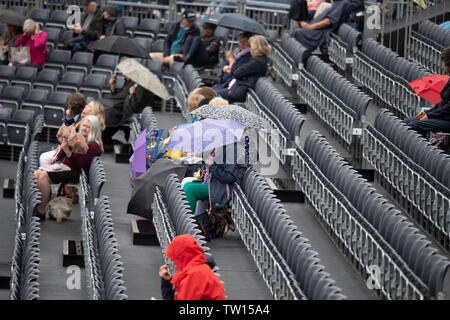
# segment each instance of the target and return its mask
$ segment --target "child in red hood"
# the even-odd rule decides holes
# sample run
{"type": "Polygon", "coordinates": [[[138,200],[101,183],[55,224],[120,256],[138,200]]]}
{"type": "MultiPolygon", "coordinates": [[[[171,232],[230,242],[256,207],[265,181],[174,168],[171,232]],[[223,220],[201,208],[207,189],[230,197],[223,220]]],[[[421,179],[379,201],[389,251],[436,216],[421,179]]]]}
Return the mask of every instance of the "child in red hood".
{"type": "Polygon", "coordinates": [[[183,234],[175,237],[169,245],[166,251],[167,257],[174,261],[177,271],[171,279],[166,264],[160,267],[159,275],[162,279],[161,287],[164,299],[187,300],[226,300],[224,289],[222,283],[212,270],[212,268],[208,262],[204,252],[196,239],[191,234],[183,234]],[[176,285],[174,293],[170,284],[176,285]]]}

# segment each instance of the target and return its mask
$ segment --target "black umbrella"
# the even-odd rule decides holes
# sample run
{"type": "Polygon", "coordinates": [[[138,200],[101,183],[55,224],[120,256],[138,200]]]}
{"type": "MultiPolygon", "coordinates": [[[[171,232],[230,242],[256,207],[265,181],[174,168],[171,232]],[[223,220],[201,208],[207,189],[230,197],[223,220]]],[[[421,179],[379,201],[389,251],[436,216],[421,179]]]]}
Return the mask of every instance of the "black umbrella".
{"type": "Polygon", "coordinates": [[[163,188],[165,187],[166,179],[168,175],[173,173],[177,174],[180,180],[184,177],[187,167],[170,159],[162,158],[156,160],[150,168],[150,169],[136,179],[135,183],[127,209],[127,213],[133,214],[147,218],[152,220],[152,211],[151,207],[153,202],[153,196],[156,190],[156,186],[163,188]]]}
{"type": "Polygon", "coordinates": [[[26,19],[27,18],[23,15],[13,10],[7,9],[3,9],[1,10],[0,11],[0,22],[5,23],[11,25],[22,27],[26,19]]]}
{"type": "Polygon", "coordinates": [[[122,55],[139,57],[143,58],[148,57],[148,52],[134,39],[123,36],[118,36],[112,35],[96,41],[89,44],[88,48],[91,50],[95,50],[102,51],[110,53],[114,53],[122,55]]]}
{"type": "Polygon", "coordinates": [[[209,15],[204,21],[219,26],[230,29],[234,29],[255,34],[259,34],[265,36],[267,36],[266,30],[264,28],[260,23],[250,18],[240,14],[232,13],[225,13],[227,14],[209,15]]]}

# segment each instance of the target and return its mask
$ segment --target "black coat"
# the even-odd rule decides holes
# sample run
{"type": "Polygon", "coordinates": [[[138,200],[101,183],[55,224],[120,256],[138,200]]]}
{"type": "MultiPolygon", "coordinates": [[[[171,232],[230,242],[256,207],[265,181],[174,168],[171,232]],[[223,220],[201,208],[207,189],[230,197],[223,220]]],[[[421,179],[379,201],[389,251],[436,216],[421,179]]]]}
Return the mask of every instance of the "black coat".
{"type": "Polygon", "coordinates": [[[246,98],[246,94],[248,89],[254,89],[256,82],[258,78],[266,76],[267,70],[268,58],[265,56],[252,57],[246,62],[238,67],[232,72],[233,78],[237,80],[234,84],[229,91],[228,96],[224,98],[229,100],[233,102],[244,102],[246,98]]]}
{"type": "Polygon", "coordinates": [[[114,35],[121,36],[125,36],[127,35],[126,28],[123,22],[120,18],[112,18],[107,20],[103,18],[103,35],[108,36],[114,35]]]}
{"type": "MultiPolygon", "coordinates": [[[[169,33],[164,42],[164,46],[163,55],[165,56],[169,56],[170,54],[170,49],[172,42],[176,39],[178,32],[180,28],[181,21],[175,25],[175,26],[169,33]]],[[[188,30],[187,30],[182,39],[180,43],[180,47],[177,53],[183,53],[184,50],[183,45],[184,45],[187,38],[187,37],[192,36],[196,36],[200,37],[200,30],[196,24],[195,24],[188,30]]]]}
{"type": "Polygon", "coordinates": [[[450,121],[450,80],[449,80],[442,90],[440,94],[442,99],[442,101],[434,106],[434,107],[426,111],[425,112],[427,116],[427,118],[433,119],[433,118],[437,119],[446,120],[450,121]]]}
{"type": "MultiPolygon", "coordinates": [[[[103,14],[101,10],[97,8],[97,10],[94,14],[93,20],[91,22],[88,28],[81,33],[82,35],[86,37],[90,40],[93,41],[97,40],[101,35],[103,30],[103,14]]],[[[81,18],[81,25],[82,27],[88,15],[87,13],[84,13],[81,18]]],[[[75,32],[73,36],[76,36],[75,32]]]]}

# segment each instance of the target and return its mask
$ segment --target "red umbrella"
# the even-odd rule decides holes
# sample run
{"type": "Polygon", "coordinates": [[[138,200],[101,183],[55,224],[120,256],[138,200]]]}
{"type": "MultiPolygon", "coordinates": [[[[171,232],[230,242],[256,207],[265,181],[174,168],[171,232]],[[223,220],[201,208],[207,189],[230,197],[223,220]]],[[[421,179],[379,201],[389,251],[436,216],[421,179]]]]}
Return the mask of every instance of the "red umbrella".
{"type": "Polygon", "coordinates": [[[445,85],[449,81],[450,77],[445,75],[434,74],[428,76],[411,81],[409,84],[416,93],[421,97],[434,104],[441,102],[441,98],[440,94],[445,85]]]}

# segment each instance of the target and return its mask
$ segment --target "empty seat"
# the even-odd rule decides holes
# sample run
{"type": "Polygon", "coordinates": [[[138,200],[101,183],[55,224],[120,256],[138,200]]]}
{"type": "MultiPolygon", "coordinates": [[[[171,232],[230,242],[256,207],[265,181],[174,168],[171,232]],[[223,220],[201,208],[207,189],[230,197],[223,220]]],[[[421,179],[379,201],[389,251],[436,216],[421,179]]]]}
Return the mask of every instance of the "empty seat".
{"type": "Polygon", "coordinates": [[[31,13],[29,17],[35,21],[40,23],[41,27],[45,25],[45,23],[49,20],[50,16],[50,11],[49,9],[35,8],[31,13]]]}
{"type": "Polygon", "coordinates": [[[29,135],[29,129],[33,122],[34,116],[34,112],[30,110],[17,110],[12,116],[6,127],[7,131],[7,141],[8,145],[15,146],[24,146],[25,138],[28,133],[29,135]]]}
{"type": "Polygon", "coordinates": [[[10,67],[6,65],[0,65],[0,84],[7,85],[5,86],[9,85],[10,81],[12,78],[15,72],[15,67],[10,67]]]}
{"type": "Polygon", "coordinates": [[[155,41],[152,44],[151,52],[163,52],[164,48],[164,39],[159,39],[155,41]]]}
{"type": "Polygon", "coordinates": [[[33,89],[28,93],[27,97],[23,100],[21,108],[24,110],[29,110],[33,111],[35,116],[40,115],[38,114],[43,114],[43,106],[48,96],[48,92],[47,90],[37,89],[33,89]]]}
{"type": "Polygon", "coordinates": [[[139,18],[138,17],[128,16],[123,16],[120,18],[121,20],[125,26],[126,30],[129,35],[133,35],[133,30],[137,28],[139,22],[139,18]]]}
{"type": "Polygon", "coordinates": [[[66,67],[66,71],[83,71],[85,75],[89,73],[90,69],[92,68],[94,57],[93,53],[87,52],[75,52],[66,67]]]}
{"type": "Polygon", "coordinates": [[[61,42],[61,29],[53,27],[49,27],[44,29],[44,30],[47,34],[47,51],[51,51],[48,49],[55,49],[57,45],[61,42]]]}
{"type": "Polygon", "coordinates": [[[118,63],[119,58],[117,55],[107,54],[101,54],[98,58],[95,64],[91,69],[91,74],[98,73],[102,73],[107,75],[110,76],[114,73],[116,66],[118,63]]]}
{"type": "Polygon", "coordinates": [[[9,110],[12,115],[19,107],[21,103],[23,98],[24,88],[22,87],[18,87],[8,86],[3,89],[0,99],[0,103],[2,104],[4,108],[9,110]]]}
{"type": "Polygon", "coordinates": [[[84,94],[87,97],[91,97],[96,100],[100,98],[101,98],[101,93],[103,89],[105,89],[107,81],[106,75],[102,74],[91,74],[86,77],[79,89],[80,93],[84,94]]]}
{"type": "Polygon", "coordinates": [[[61,71],[59,72],[64,72],[66,69],[66,65],[70,63],[71,57],[71,51],[67,50],[56,49],[52,51],[47,55],[47,60],[45,66],[46,69],[56,69],[61,71]]]}
{"type": "Polygon", "coordinates": [[[135,40],[148,52],[150,52],[152,48],[152,43],[153,43],[151,38],[149,38],[139,37],[141,36],[135,38],[135,40]]]}
{"type": "Polygon", "coordinates": [[[48,98],[44,106],[44,126],[48,127],[59,128],[64,120],[65,116],[65,111],[67,107],[67,99],[70,93],[66,92],[53,92],[48,98]]]}
{"type": "Polygon", "coordinates": [[[36,89],[41,89],[45,90],[49,92],[53,92],[55,89],[60,76],[60,71],[57,69],[42,69],[38,74],[36,79],[33,83],[33,88],[36,89]]]}
{"type": "Polygon", "coordinates": [[[17,69],[14,76],[14,77],[10,82],[11,87],[12,86],[18,86],[25,87],[28,89],[24,89],[28,91],[32,88],[32,84],[35,80],[37,76],[37,68],[34,67],[22,66],[18,68],[17,69]]]}
{"type": "Polygon", "coordinates": [[[56,86],[56,91],[72,92],[76,92],[79,89],[83,82],[84,76],[84,74],[80,72],[74,72],[70,71],[65,73],[61,79],[56,86]]]}
{"type": "Polygon", "coordinates": [[[137,27],[133,32],[135,36],[144,37],[149,37],[153,39],[156,39],[158,34],[160,31],[161,21],[157,19],[150,19],[146,18],[148,19],[142,19],[138,26],[137,27]]]}
{"type": "Polygon", "coordinates": [[[56,27],[62,29],[66,29],[66,24],[68,19],[70,15],[66,10],[54,10],[50,16],[49,20],[45,23],[45,27],[50,27],[48,26],[56,27]]]}

